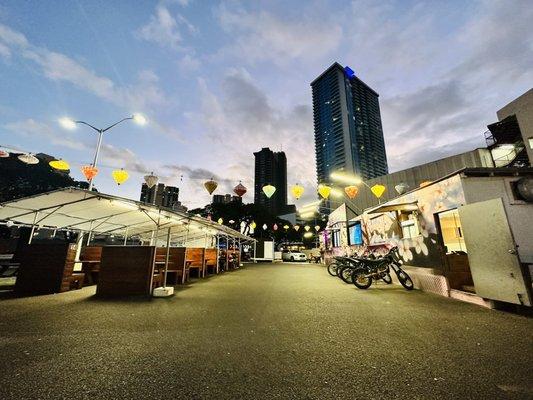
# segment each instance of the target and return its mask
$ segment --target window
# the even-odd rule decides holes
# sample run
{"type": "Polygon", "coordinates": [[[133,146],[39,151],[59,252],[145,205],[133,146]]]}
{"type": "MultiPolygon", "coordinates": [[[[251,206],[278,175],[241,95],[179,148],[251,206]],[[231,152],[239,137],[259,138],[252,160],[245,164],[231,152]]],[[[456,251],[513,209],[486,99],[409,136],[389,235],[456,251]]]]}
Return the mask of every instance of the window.
{"type": "Polygon", "coordinates": [[[355,223],[349,227],[349,236],[348,240],[350,245],[362,245],[363,243],[363,239],[361,223],[357,222],[355,223]]]}
{"type": "Polygon", "coordinates": [[[340,247],[341,245],[340,234],[340,230],[336,230],[332,231],[332,246],[335,247],[340,247]]]}
{"type": "MultiPolygon", "coordinates": [[[[403,219],[400,223],[402,231],[402,238],[413,238],[419,236],[420,234],[418,226],[418,222],[417,217],[412,213],[407,214],[407,219],[403,219]]],[[[405,214],[402,215],[405,216],[405,214]]]]}

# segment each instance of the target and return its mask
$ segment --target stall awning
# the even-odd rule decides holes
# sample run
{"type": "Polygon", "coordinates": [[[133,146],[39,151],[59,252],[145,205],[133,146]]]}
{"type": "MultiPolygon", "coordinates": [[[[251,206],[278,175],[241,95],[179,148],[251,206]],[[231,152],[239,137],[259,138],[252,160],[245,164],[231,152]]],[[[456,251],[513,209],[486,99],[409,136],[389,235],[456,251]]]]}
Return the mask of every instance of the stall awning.
{"type": "Polygon", "coordinates": [[[395,211],[414,211],[418,210],[418,205],[417,201],[408,203],[390,204],[386,204],[377,207],[368,211],[369,214],[381,213],[395,211]]]}
{"type": "Polygon", "coordinates": [[[0,204],[0,220],[9,220],[15,223],[31,226],[36,225],[44,228],[91,232],[95,234],[112,235],[124,235],[138,237],[142,239],[159,238],[167,237],[169,227],[173,238],[177,240],[183,236],[220,235],[242,240],[253,241],[255,240],[235,230],[204,218],[143,203],[102,193],[75,188],[65,188],[0,204]]]}

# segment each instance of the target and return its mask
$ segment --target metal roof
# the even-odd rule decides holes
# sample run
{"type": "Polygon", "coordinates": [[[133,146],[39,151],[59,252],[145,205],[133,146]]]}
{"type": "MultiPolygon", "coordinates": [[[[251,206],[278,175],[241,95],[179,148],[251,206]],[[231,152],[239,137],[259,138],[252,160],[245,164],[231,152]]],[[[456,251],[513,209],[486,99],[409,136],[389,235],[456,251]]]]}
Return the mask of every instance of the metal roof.
{"type": "Polygon", "coordinates": [[[54,229],[61,229],[88,232],[95,234],[136,236],[142,239],[159,238],[166,238],[169,228],[174,240],[191,235],[199,237],[207,235],[227,236],[232,238],[250,241],[256,240],[235,230],[202,217],[195,216],[182,212],[167,209],[107,194],[70,187],[14,200],[0,204],[0,220],[9,220],[18,224],[54,229]]]}

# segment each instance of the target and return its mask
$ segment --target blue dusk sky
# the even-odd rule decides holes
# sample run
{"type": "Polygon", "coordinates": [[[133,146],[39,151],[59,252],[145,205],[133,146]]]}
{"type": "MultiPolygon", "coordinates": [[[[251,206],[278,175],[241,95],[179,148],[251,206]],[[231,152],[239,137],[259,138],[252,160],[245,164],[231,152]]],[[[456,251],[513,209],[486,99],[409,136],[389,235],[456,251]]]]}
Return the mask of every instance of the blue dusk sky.
{"type": "Polygon", "coordinates": [[[1,0],[0,9],[0,144],[36,153],[41,151],[70,161],[74,178],[83,179],[79,167],[92,161],[97,136],[86,126],[67,132],[56,121],[64,115],[103,127],[135,112],[145,113],[150,122],[142,128],[128,121],[105,135],[101,158],[101,171],[94,183],[98,189],[111,194],[137,199],[143,176],[153,170],[167,184],[180,186],[182,202],[189,207],[205,205],[210,200],[201,183],[212,176],[221,183],[217,193],[228,193],[240,180],[250,189],[244,200],[253,200],[253,152],[265,147],[287,152],[289,184],[298,182],[307,188],[306,198],[315,198],[316,182],[310,82],[335,61],[351,67],[357,75],[379,93],[390,171],[483,146],[486,125],[496,121],[496,110],[531,88],[533,80],[532,1],[503,0],[499,1],[326,1],[207,1],[193,0],[143,1],[93,0],[49,1],[1,0]],[[118,188],[111,179],[111,170],[123,167],[131,173],[130,180],[118,188]]]}

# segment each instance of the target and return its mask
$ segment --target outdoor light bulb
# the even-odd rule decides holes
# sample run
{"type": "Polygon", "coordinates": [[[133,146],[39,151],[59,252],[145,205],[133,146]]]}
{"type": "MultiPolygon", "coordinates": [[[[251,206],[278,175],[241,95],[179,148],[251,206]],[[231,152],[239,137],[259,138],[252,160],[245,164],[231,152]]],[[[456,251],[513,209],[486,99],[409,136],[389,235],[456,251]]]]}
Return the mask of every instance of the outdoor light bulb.
{"type": "Polygon", "coordinates": [[[59,119],[59,124],[64,128],[70,130],[72,130],[76,128],[76,122],[73,120],[67,117],[64,117],[59,119]]]}
{"type": "Polygon", "coordinates": [[[339,171],[340,172],[334,172],[330,174],[330,178],[336,181],[351,184],[360,184],[362,181],[360,177],[354,175],[339,171]]]}
{"type": "Polygon", "coordinates": [[[133,117],[134,122],[135,122],[139,125],[144,125],[147,123],[147,119],[141,114],[134,114],[133,117]]]}
{"type": "Polygon", "coordinates": [[[343,192],[340,190],[336,188],[332,188],[330,194],[331,196],[336,197],[343,197],[343,192]]]}

